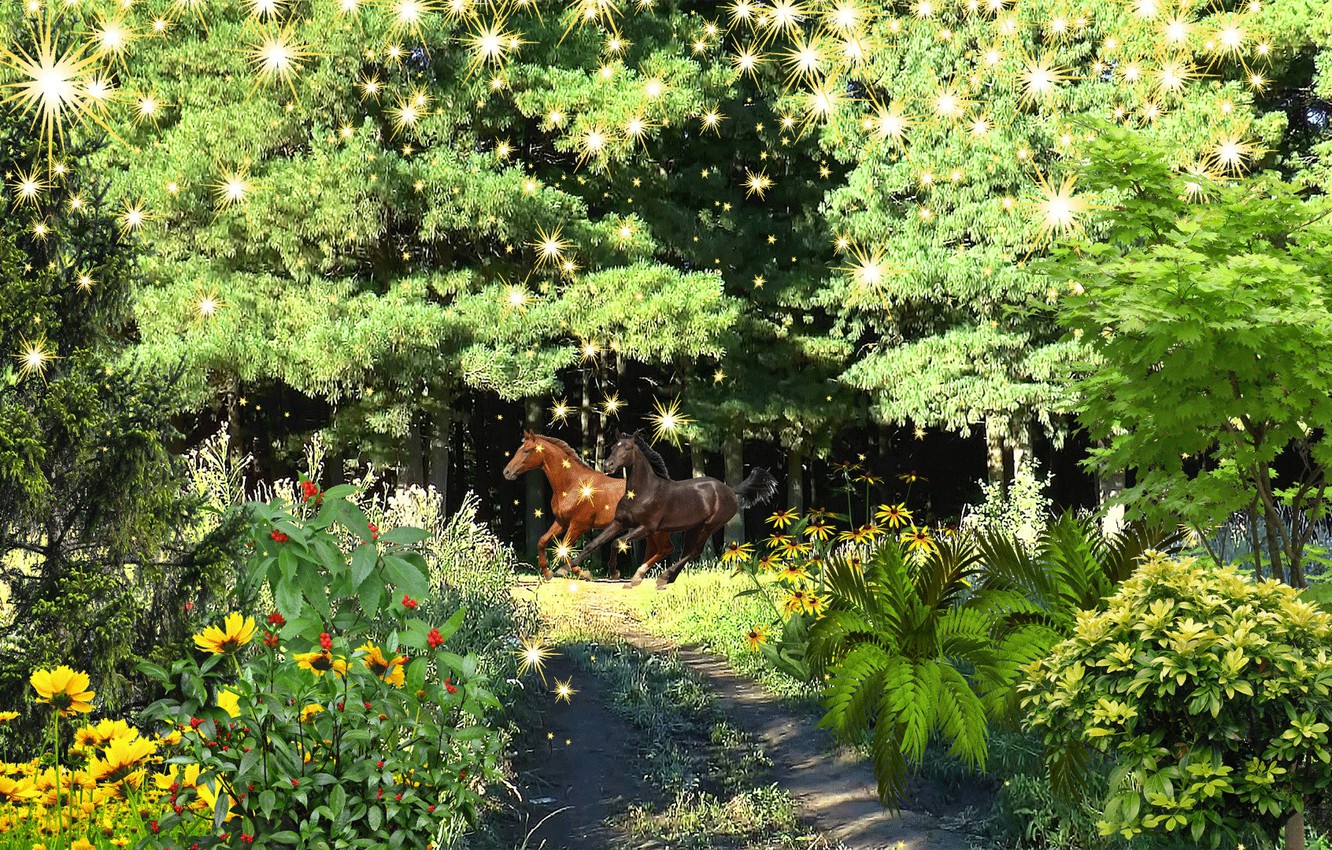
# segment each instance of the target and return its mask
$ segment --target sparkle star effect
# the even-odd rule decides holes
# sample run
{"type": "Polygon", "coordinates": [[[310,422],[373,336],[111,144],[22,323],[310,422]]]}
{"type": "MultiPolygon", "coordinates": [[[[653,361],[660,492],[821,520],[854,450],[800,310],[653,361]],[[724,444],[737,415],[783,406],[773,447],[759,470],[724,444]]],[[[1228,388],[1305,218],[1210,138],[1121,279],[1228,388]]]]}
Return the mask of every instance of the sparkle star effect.
{"type": "Polygon", "coordinates": [[[552,691],[556,696],[556,702],[563,701],[567,704],[571,704],[571,697],[579,692],[571,686],[572,677],[562,681],[556,678],[556,686],[552,691]]]}
{"type": "Polygon", "coordinates": [[[557,654],[543,640],[537,637],[522,637],[520,641],[522,648],[515,653],[518,660],[518,672],[520,676],[525,674],[530,670],[535,670],[541,678],[542,682],[545,683],[544,667],[545,661],[557,654]]]}
{"type": "Polygon", "coordinates": [[[20,109],[31,116],[34,125],[38,127],[40,140],[47,150],[48,160],[53,160],[55,148],[63,145],[67,128],[85,116],[98,117],[89,110],[90,101],[87,92],[92,70],[100,58],[85,44],[72,46],[62,51],[53,28],[52,14],[48,13],[40,18],[32,32],[33,49],[31,53],[21,47],[10,48],[0,44],[0,64],[13,81],[0,86],[0,91],[11,92],[2,102],[17,104],[20,109]]]}
{"type": "Polygon", "coordinates": [[[41,336],[34,340],[24,340],[20,342],[20,352],[14,356],[19,360],[19,375],[20,379],[35,375],[45,381],[46,370],[55,356],[49,349],[45,337],[41,336]]]}
{"type": "Polygon", "coordinates": [[[679,433],[682,428],[692,423],[691,419],[682,414],[680,408],[680,400],[677,396],[668,406],[662,404],[660,400],[654,398],[654,413],[647,417],[654,429],[653,434],[654,441],[668,440],[674,445],[679,446],[679,433]]]}

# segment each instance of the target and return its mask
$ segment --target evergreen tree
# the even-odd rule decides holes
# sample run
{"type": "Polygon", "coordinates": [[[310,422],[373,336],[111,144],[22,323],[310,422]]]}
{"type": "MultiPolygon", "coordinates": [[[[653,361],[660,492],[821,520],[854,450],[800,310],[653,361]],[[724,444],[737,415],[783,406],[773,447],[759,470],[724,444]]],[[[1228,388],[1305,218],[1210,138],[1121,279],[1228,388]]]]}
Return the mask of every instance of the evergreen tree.
{"type": "MultiPolygon", "coordinates": [[[[4,176],[3,216],[0,220],[0,368],[0,580],[9,592],[0,630],[0,691],[6,703],[18,701],[31,668],[64,662],[90,672],[109,705],[126,697],[123,665],[132,652],[149,652],[156,643],[181,637],[179,611],[185,593],[195,591],[213,557],[175,547],[177,530],[190,527],[190,506],[179,499],[179,477],[167,445],[172,435],[167,416],[171,383],[146,374],[127,353],[138,339],[131,312],[131,288],[139,273],[133,239],[118,225],[106,182],[89,163],[96,143],[83,142],[57,154],[43,145],[29,119],[6,109],[0,117],[0,173],[4,176]]],[[[43,36],[28,32],[6,12],[0,22],[15,40],[6,45],[14,57],[39,55],[43,36]]],[[[12,65],[0,72],[0,86],[16,84],[12,65]]]]}

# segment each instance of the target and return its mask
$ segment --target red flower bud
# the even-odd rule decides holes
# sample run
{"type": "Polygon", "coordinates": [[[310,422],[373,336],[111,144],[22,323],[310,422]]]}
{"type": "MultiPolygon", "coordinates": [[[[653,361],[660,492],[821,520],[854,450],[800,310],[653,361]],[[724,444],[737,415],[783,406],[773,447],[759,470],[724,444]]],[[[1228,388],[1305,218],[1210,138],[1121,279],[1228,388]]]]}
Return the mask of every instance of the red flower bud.
{"type": "Polygon", "coordinates": [[[304,501],[309,502],[319,497],[320,493],[318,485],[309,480],[300,482],[304,501]]]}
{"type": "Polygon", "coordinates": [[[427,639],[427,643],[431,649],[436,649],[445,642],[437,628],[432,628],[429,633],[427,639]]]}
{"type": "Polygon", "coordinates": [[[280,612],[274,611],[268,615],[267,620],[269,624],[278,627],[286,626],[286,620],[280,612]]]}
{"type": "Polygon", "coordinates": [[[413,609],[417,607],[419,603],[415,600],[405,593],[402,599],[403,606],[409,609],[413,609]]]}
{"type": "Polygon", "coordinates": [[[381,769],[383,768],[385,763],[383,760],[379,760],[376,765],[377,769],[381,769]]]}
{"type": "Polygon", "coordinates": [[[451,683],[451,677],[447,677],[445,681],[445,686],[448,693],[452,694],[457,692],[457,687],[451,683]]]}
{"type": "Polygon", "coordinates": [[[184,610],[187,614],[193,611],[194,605],[193,601],[187,601],[184,605],[184,610]]]}
{"type": "Polygon", "coordinates": [[[395,801],[401,802],[403,794],[399,793],[395,795],[395,801]]]}
{"type": "Polygon", "coordinates": [[[275,530],[270,533],[270,538],[278,543],[287,542],[289,539],[288,535],[279,530],[275,530]]]}
{"type": "Polygon", "coordinates": [[[292,777],[291,782],[292,787],[298,787],[299,783],[299,779],[297,778],[293,778],[292,777]]]}

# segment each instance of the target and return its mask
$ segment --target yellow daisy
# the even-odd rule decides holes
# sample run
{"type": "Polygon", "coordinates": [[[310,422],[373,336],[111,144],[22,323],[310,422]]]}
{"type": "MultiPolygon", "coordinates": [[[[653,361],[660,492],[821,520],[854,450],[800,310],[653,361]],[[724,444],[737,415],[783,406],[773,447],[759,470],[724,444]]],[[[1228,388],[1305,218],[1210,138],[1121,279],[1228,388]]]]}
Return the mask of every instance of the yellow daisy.
{"type": "Polygon", "coordinates": [[[89,713],[92,709],[91,701],[96,692],[89,690],[90,680],[86,673],[77,672],[63,665],[52,670],[39,670],[31,673],[30,682],[38,694],[38,701],[51,704],[58,710],[61,716],[68,716],[71,712],[89,713]]]}
{"type": "Polygon", "coordinates": [[[256,628],[254,618],[244,616],[236,611],[226,616],[222,628],[211,626],[194,636],[195,644],[202,650],[216,654],[229,654],[235,652],[253,638],[256,628]]]}

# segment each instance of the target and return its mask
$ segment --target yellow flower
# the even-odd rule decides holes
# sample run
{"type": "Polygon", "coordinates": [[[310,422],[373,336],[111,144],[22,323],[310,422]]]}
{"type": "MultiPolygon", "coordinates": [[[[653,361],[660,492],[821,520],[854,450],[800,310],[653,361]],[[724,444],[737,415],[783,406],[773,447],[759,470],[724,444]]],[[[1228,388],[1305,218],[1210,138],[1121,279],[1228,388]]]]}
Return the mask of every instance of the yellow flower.
{"type": "Polygon", "coordinates": [[[157,748],[153,742],[137,737],[131,739],[118,738],[111,741],[107,746],[101,758],[94,758],[88,768],[89,775],[96,782],[117,782],[127,777],[142,760],[155,753],[157,748]]]}
{"type": "Polygon", "coordinates": [[[903,532],[900,536],[901,541],[906,543],[909,552],[932,552],[936,548],[927,528],[918,528],[913,524],[908,531],[903,532]]]}
{"type": "Polygon", "coordinates": [[[832,527],[820,521],[811,522],[804,530],[805,535],[810,538],[825,541],[831,537],[833,533],[832,527]]]}
{"type": "Polygon", "coordinates": [[[313,672],[318,676],[322,676],[325,672],[332,670],[338,676],[345,676],[348,666],[346,659],[333,657],[329,651],[324,650],[314,652],[300,653],[293,655],[300,667],[313,672]]]}
{"type": "Polygon", "coordinates": [[[230,717],[235,718],[239,716],[239,694],[232,690],[223,688],[219,690],[217,697],[217,703],[219,707],[226,711],[230,717]]]}
{"type": "Polygon", "coordinates": [[[13,802],[27,802],[36,798],[40,792],[34,787],[32,779],[26,777],[15,780],[0,774],[0,800],[7,800],[13,802]]]}
{"type": "Polygon", "coordinates": [[[779,579],[785,581],[794,583],[798,583],[807,579],[808,575],[803,567],[799,564],[795,562],[790,562],[779,572],[779,579]]]}
{"type": "Polygon", "coordinates": [[[757,652],[762,644],[766,643],[767,639],[768,626],[752,628],[748,633],[746,639],[748,648],[752,652],[757,652]]]}
{"type": "Polygon", "coordinates": [[[824,604],[824,600],[815,594],[811,594],[806,597],[805,604],[807,612],[819,617],[823,616],[824,604]]]}
{"type": "Polygon", "coordinates": [[[229,654],[235,652],[253,638],[256,628],[254,618],[245,617],[237,611],[226,616],[222,629],[212,625],[194,637],[195,643],[202,650],[216,654],[229,654]]]}
{"type": "Polygon", "coordinates": [[[905,503],[899,503],[895,505],[880,505],[875,514],[875,519],[886,524],[890,528],[894,529],[902,527],[912,520],[912,512],[906,508],[905,503]]]}
{"type": "Polygon", "coordinates": [[[61,716],[67,716],[72,712],[90,713],[92,709],[91,702],[95,692],[88,690],[90,683],[88,674],[77,672],[66,666],[61,666],[51,670],[38,670],[31,674],[30,682],[38,694],[38,701],[51,704],[58,710],[61,716]]]}
{"type": "Polygon", "coordinates": [[[201,769],[200,765],[196,764],[172,765],[169,773],[157,774],[154,778],[155,783],[160,790],[168,791],[173,783],[179,782],[182,787],[191,788],[197,785],[201,769]]]}
{"type": "Polygon", "coordinates": [[[794,509],[789,508],[784,510],[776,512],[767,519],[767,522],[777,528],[782,529],[787,527],[797,520],[798,514],[794,509]]]}
{"type": "Polygon", "coordinates": [[[809,596],[806,592],[798,589],[791,591],[784,604],[784,613],[788,614],[803,613],[806,609],[807,603],[809,596]]]}
{"type": "Polygon", "coordinates": [[[780,558],[775,555],[765,555],[758,560],[757,565],[760,571],[767,572],[777,569],[779,565],[780,558]]]}
{"type": "Polygon", "coordinates": [[[95,850],[95,845],[83,838],[75,838],[70,845],[70,850],[95,850]]]}
{"type": "Polygon", "coordinates": [[[720,560],[724,564],[734,561],[746,560],[752,555],[753,549],[752,545],[748,544],[739,544],[738,542],[732,541],[722,555],[720,560]]]}
{"type": "Polygon", "coordinates": [[[367,654],[363,661],[366,667],[379,678],[396,687],[400,687],[405,683],[404,665],[408,662],[404,656],[397,656],[391,660],[387,659],[379,647],[367,643],[357,648],[357,651],[363,651],[367,654]]]}
{"type": "Polygon", "coordinates": [[[323,706],[315,703],[311,703],[303,707],[300,714],[300,722],[309,722],[317,715],[324,712],[323,706]]]}
{"type": "MultiPolygon", "coordinates": [[[[206,784],[196,784],[195,788],[197,796],[196,805],[200,810],[211,813],[215,811],[218,795],[218,791],[206,784]]],[[[235,802],[234,798],[227,795],[228,804],[227,813],[224,819],[229,821],[235,816],[231,809],[235,802]]]]}
{"type": "Polygon", "coordinates": [[[6,722],[14,719],[18,717],[20,713],[13,711],[4,711],[0,713],[0,722],[6,722]]]}

